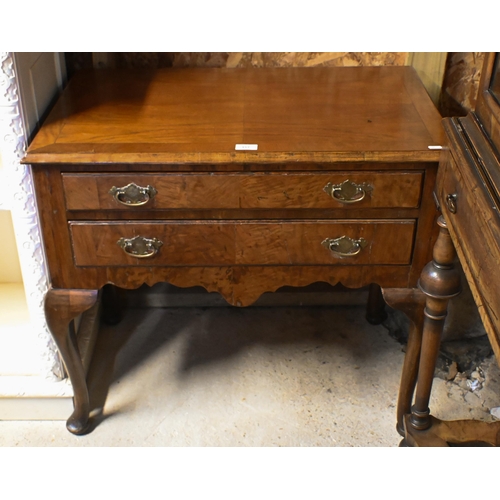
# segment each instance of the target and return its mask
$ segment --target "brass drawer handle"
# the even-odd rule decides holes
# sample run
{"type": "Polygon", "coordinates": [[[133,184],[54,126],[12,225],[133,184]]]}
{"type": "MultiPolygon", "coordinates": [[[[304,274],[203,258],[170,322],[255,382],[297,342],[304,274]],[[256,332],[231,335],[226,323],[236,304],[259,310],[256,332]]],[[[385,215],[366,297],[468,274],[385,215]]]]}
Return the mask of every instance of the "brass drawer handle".
{"type": "Polygon", "coordinates": [[[119,187],[113,186],[108,193],[112,194],[116,201],[127,206],[142,206],[149,202],[157,193],[156,189],[149,185],[146,187],[141,187],[133,182],[123,187],[119,187]]]}
{"type": "Polygon", "coordinates": [[[359,254],[363,248],[367,246],[368,242],[364,238],[360,238],[356,240],[350,238],[345,236],[341,236],[341,237],[333,239],[328,238],[324,240],[321,244],[326,248],[332,251],[334,255],[342,257],[352,257],[359,254]]]}
{"type": "Polygon", "coordinates": [[[457,211],[457,194],[448,194],[446,198],[446,201],[448,209],[454,215],[457,211]]]}
{"type": "Polygon", "coordinates": [[[163,242],[155,238],[150,239],[141,236],[137,236],[131,239],[121,238],[116,242],[124,251],[127,255],[138,258],[147,258],[155,255],[163,244],[163,242]]]}
{"type": "Polygon", "coordinates": [[[372,191],[373,187],[367,183],[357,184],[348,179],[340,184],[335,184],[329,183],[322,189],[333,198],[338,201],[345,204],[356,203],[361,201],[365,198],[366,194],[372,191]]]}

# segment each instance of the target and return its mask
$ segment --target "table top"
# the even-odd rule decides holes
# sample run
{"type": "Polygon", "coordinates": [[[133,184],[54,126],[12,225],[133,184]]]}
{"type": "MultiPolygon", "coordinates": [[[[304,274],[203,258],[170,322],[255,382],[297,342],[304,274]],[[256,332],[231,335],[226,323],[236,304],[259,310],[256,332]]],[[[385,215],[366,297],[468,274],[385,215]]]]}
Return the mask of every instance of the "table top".
{"type": "Polygon", "coordinates": [[[440,116],[412,67],[364,67],[342,68],[315,67],[311,68],[256,68],[250,69],[170,68],[158,70],[97,70],[78,73],[69,83],[28,150],[25,163],[83,163],[132,162],[157,163],[181,162],[202,163],[213,162],[354,161],[438,161],[440,151],[428,147],[444,145],[440,116]],[[237,144],[257,145],[257,150],[235,150],[237,144]]]}

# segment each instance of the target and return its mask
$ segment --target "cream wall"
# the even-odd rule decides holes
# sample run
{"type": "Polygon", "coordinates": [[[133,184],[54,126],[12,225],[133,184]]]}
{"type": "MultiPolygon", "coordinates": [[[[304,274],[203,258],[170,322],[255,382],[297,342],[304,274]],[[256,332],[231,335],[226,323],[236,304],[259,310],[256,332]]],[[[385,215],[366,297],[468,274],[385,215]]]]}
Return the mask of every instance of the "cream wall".
{"type": "Polygon", "coordinates": [[[48,286],[48,281],[34,201],[32,180],[28,169],[19,163],[26,145],[26,136],[42,115],[54,93],[62,86],[60,77],[64,70],[63,55],[59,53],[22,53],[0,52],[0,148],[3,166],[0,166],[0,420],[25,419],[66,419],[71,412],[73,391],[69,381],[61,380],[62,366],[48,329],[43,311],[43,299],[48,286]]]}
{"type": "Polygon", "coordinates": [[[15,237],[10,211],[0,211],[0,233],[2,240],[1,244],[2,248],[0,252],[0,283],[20,283],[22,280],[21,270],[16,246],[15,237]]]}
{"type": "MultiPolygon", "coordinates": [[[[7,210],[0,210],[0,236],[1,240],[0,257],[0,283],[18,283],[22,282],[22,277],[15,239],[15,235],[12,222],[11,212],[7,210]]],[[[0,154],[0,196],[6,196],[6,188],[4,179],[2,175],[2,160],[0,154]]]]}

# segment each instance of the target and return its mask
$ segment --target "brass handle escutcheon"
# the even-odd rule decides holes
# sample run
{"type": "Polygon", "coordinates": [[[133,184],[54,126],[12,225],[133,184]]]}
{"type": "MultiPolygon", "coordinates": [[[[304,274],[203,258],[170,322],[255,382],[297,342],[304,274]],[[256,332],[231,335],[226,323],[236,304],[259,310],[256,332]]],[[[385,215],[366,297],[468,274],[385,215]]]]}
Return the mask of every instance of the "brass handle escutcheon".
{"type": "Polygon", "coordinates": [[[373,187],[367,183],[357,184],[348,179],[340,184],[335,184],[329,183],[322,189],[334,199],[342,203],[347,204],[360,202],[365,198],[366,194],[372,191],[373,187]]]}
{"type": "Polygon", "coordinates": [[[133,182],[123,187],[119,187],[113,186],[108,193],[112,194],[116,201],[127,206],[142,206],[149,202],[157,193],[156,189],[149,185],[146,187],[141,187],[133,182]]]}
{"type": "Polygon", "coordinates": [[[446,196],[446,201],[448,209],[454,215],[457,211],[457,194],[450,194],[446,196]]]}
{"type": "Polygon", "coordinates": [[[334,239],[327,238],[321,243],[324,247],[332,251],[333,254],[340,257],[352,257],[359,254],[363,248],[367,246],[368,242],[364,238],[360,238],[356,240],[350,238],[346,236],[342,236],[334,239]]]}
{"type": "Polygon", "coordinates": [[[155,255],[163,244],[163,242],[155,238],[146,238],[141,236],[137,236],[131,239],[121,238],[116,242],[124,251],[127,255],[138,258],[147,258],[155,255]]]}

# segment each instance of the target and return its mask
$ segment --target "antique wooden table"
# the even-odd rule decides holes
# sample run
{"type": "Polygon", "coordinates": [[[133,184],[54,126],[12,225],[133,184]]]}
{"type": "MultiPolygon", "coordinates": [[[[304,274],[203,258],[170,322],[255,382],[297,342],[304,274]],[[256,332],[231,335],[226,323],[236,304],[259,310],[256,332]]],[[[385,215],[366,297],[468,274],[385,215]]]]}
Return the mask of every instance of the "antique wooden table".
{"type": "MultiPolygon", "coordinates": [[[[231,305],[248,306],[264,292],[286,285],[301,286],[316,282],[341,283],[349,287],[372,286],[372,296],[378,288],[414,290],[423,266],[431,259],[436,233],[436,209],[433,192],[443,134],[439,115],[412,67],[368,67],[358,68],[192,69],[169,69],[154,71],[104,70],[77,74],[71,81],[28,150],[26,160],[32,167],[51,284],[46,300],[46,317],[74,388],[75,410],[66,425],[75,435],[87,432],[89,420],[88,389],[73,330],[67,325],[95,303],[99,288],[110,283],[126,289],[164,281],[183,287],[198,285],[220,293],[231,305]]],[[[403,375],[404,387],[412,383],[403,375]]]]}

